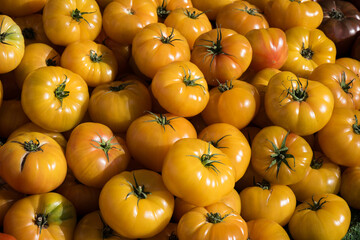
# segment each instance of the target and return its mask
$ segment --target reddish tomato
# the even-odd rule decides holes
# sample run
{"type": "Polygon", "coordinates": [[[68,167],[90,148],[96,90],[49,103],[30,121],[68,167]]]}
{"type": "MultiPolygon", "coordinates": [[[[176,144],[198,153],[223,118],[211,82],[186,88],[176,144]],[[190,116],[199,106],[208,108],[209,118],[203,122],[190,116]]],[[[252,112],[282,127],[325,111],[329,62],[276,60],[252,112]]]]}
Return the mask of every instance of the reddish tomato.
{"type": "Polygon", "coordinates": [[[9,137],[11,133],[24,124],[29,122],[30,120],[25,114],[22,108],[20,100],[4,100],[1,105],[0,110],[0,137],[7,138],[9,137]]]}
{"type": "Polygon", "coordinates": [[[342,173],[341,178],[341,183],[340,194],[349,205],[351,207],[356,209],[360,209],[360,167],[351,167],[349,168],[348,168],[342,173]]]}
{"type": "Polygon", "coordinates": [[[16,238],[11,235],[3,233],[0,233],[0,239],[3,240],[16,240],[16,238]]]}
{"type": "Polygon", "coordinates": [[[259,219],[253,220],[247,222],[249,234],[249,239],[254,240],[290,240],[290,239],[287,233],[283,227],[276,222],[272,220],[264,218],[263,219],[259,219]]]}

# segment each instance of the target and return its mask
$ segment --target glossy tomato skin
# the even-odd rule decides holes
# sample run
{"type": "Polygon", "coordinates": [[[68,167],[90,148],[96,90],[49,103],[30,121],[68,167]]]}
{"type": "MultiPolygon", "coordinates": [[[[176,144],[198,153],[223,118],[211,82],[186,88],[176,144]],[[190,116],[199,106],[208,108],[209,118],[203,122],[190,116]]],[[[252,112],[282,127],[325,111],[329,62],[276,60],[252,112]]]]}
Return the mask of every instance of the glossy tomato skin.
{"type": "Polygon", "coordinates": [[[148,113],[138,118],[131,123],[126,133],[126,141],[130,154],[134,159],[142,164],[147,168],[160,173],[162,170],[164,160],[167,153],[173,144],[180,139],[185,138],[196,138],[197,134],[195,129],[191,123],[185,118],[168,113],[159,115],[159,114],[148,113]],[[142,149],[138,149],[140,145],[142,149]]]}
{"type": "Polygon", "coordinates": [[[20,27],[14,22],[12,18],[6,15],[0,15],[0,32],[1,36],[0,47],[0,62],[2,63],[0,66],[0,74],[7,73],[15,69],[19,65],[24,54],[24,50],[25,46],[24,39],[20,27]]]}
{"type": "Polygon", "coordinates": [[[280,28],[285,31],[290,28],[300,26],[308,28],[313,29],[317,28],[321,23],[323,18],[323,12],[321,6],[317,2],[305,0],[294,1],[284,0],[270,0],[265,6],[264,13],[271,27],[275,27],[280,28]]]}
{"type": "Polygon", "coordinates": [[[284,71],[273,76],[270,80],[268,84],[264,99],[266,114],[273,123],[301,136],[311,135],[324,127],[330,119],[334,106],[334,98],[332,93],[324,84],[312,79],[310,80],[302,78],[298,78],[294,73],[288,71],[284,71]]]}
{"type": "Polygon", "coordinates": [[[5,216],[4,223],[4,232],[13,235],[18,240],[40,239],[55,240],[63,240],[72,239],[73,234],[76,224],[76,212],[74,207],[71,202],[61,195],[57,193],[49,192],[51,193],[38,194],[29,196],[18,201],[11,207],[5,216]],[[43,218],[44,222],[39,221],[43,218]],[[40,225],[41,227],[41,233],[40,230],[40,225]]]}
{"type": "Polygon", "coordinates": [[[131,172],[125,171],[115,176],[108,181],[102,189],[100,194],[99,205],[101,213],[105,222],[114,230],[124,237],[133,238],[142,238],[151,237],[161,232],[168,224],[172,215],[174,207],[174,197],[166,188],[160,174],[149,170],[136,170],[131,172]]]}
{"type": "Polygon", "coordinates": [[[308,29],[304,27],[296,27],[286,30],[286,39],[288,46],[288,56],[284,64],[281,69],[285,71],[291,71],[299,77],[308,78],[314,69],[318,66],[325,63],[334,63],[336,56],[336,48],[334,43],[321,30],[317,29],[308,29]]]}
{"type": "Polygon", "coordinates": [[[191,117],[201,113],[205,108],[209,100],[209,91],[207,82],[199,68],[194,64],[188,61],[177,61],[169,64],[159,69],[156,73],[151,83],[151,90],[155,98],[166,111],[175,115],[186,117],[191,117]]]}
{"type": "Polygon", "coordinates": [[[216,240],[235,239],[233,240],[242,239],[247,239],[248,235],[248,229],[246,223],[242,217],[238,214],[234,213],[231,208],[222,203],[216,203],[206,207],[199,207],[195,208],[184,215],[180,220],[178,224],[177,233],[180,240],[190,239],[197,240],[216,240]],[[218,221],[212,220],[217,217],[218,221]]]}
{"type": "Polygon", "coordinates": [[[248,221],[247,223],[249,234],[249,239],[254,240],[290,240],[289,236],[283,227],[279,224],[272,220],[264,218],[260,219],[259,219],[248,221]]]}
{"type": "Polygon", "coordinates": [[[87,84],[80,76],[65,68],[49,66],[35,70],[28,75],[23,84],[21,99],[22,106],[26,115],[27,115],[32,122],[48,130],[59,132],[63,132],[71,129],[79,123],[84,116],[87,109],[89,98],[89,94],[87,84]]]}
{"type": "Polygon", "coordinates": [[[179,140],[172,145],[167,154],[164,161],[162,171],[162,177],[166,186],[172,194],[188,202],[197,206],[206,206],[217,202],[234,188],[235,180],[235,174],[234,169],[230,160],[221,150],[214,147],[209,143],[201,139],[187,138],[179,140]]]}
{"type": "Polygon", "coordinates": [[[67,170],[67,164],[63,150],[57,142],[50,137],[44,134],[35,132],[28,132],[11,139],[7,142],[0,149],[1,176],[11,187],[20,192],[27,194],[35,194],[48,192],[53,190],[59,186],[64,181],[67,170]]]}
{"type": "Polygon", "coordinates": [[[309,169],[313,154],[313,152],[310,146],[305,139],[278,126],[270,126],[262,129],[255,137],[252,143],[252,155],[251,164],[255,171],[267,181],[274,184],[285,184],[283,185],[295,184],[304,178],[309,169]]]}
{"type": "Polygon", "coordinates": [[[340,192],[341,195],[344,199],[349,205],[351,207],[356,209],[360,209],[360,190],[359,186],[360,176],[360,167],[352,167],[344,169],[346,170],[341,175],[342,178],[340,192]]]}
{"type": "Polygon", "coordinates": [[[203,73],[209,85],[214,86],[218,85],[218,82],[223,83],[234,79],[238,79],[248,68],[252,59],[252,49],[248,40],[242,35],[233,30],[225,28],[216,28],[200,35],[195,41],[193,50],[191,54],[191,62],[195,63],[203,73]]]}
{"type": "Polygon", "coordinates": [[[43,22],[45,33],[49,40],[54,44],[64,46],[76,41],[85,39],[94,40],[100,32],[102,25],[102,15],[96,0],[77,0],[73,1],[69,0],[49,0],[45,5],[43,11],[43,22]]]}
{"type": "Polygon", "coordinates": [[[153,78],[158,70],[162,67],[172,62],[179,61],[189,61],[191,54],[189,45],[186,38],[175,28],[169,27],[162,23],[154,23],[149,25],[148,25],[141,30],[135,36],[132,43],[132,54],[135,63],[141,73],[150,78],[153,78]],[[152,56],[152,58],[146,58],[143,56],[152,56]],[[157,61],[153,61],[153,58],[157,58],[157,61]]]}
{"type": "Polygon", "coordinates": [[[331,240],[342,239],[345,235],[349,228],[351,215],[349,207],[345,200],[334,194],[316,194],[312,198],[308,199],[303,203],[297,206],[295,211],[289,223],[289,231],[294,240],[303,240],[312,239],[316,240],[327,239],[331,240]]]}

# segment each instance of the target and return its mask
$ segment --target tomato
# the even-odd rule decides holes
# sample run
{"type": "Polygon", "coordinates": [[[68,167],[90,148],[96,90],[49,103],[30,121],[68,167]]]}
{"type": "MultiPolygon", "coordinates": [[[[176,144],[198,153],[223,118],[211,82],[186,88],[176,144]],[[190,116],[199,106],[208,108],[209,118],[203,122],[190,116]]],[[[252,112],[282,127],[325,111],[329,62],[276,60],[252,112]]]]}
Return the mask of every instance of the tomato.
{"type": "Polygon", "coordinates": [[[359,155],[360,157],[360,126],[358,120],[360,117],[360,112],[357,110],[348,109],[344,108],[338,108],[333,111],[331,119],[325,127],[319,131],[317,135],[319,144],[321,149],[328,158],[333,162],[339,165],[344,166],[351,167],[360,166],[359,155]],[[332,137],[336,135],[336,138],[332,137]]]}
{"type": "Polygon", "coordinates": [[[172,215],[174,207],[174,200],[173,196],[166,188],[160,174],[149,170],[137,170],[130,172],[125,171],[111,178],[102,189],[100,194],[99,205],[101,213],[105,222],[114,230],[122,236],[130,238],[142,238],[151,237],[161,232],[168,224],[172,215]]]}
{"type": "Polygon", "coordinates": [[[237,0],[223,0],[219,1],[215,0],[192,0],[193,6],[201,11],[205,12],[205,13],[211,21],[212,20],[216,20],[216,17],[222,8],[223,7],[236,1],[237,0]]]}
{"type": "Polygon", "coordinates": [[[189,45],[186,38],[175,28],[168,27],[164,24],[160,23],[153,23],[143,28],[134,38],[132,45],[132,54],[134,61],[141,73],[150,78],[153,78],[158,70],[162,67],[176,61],[189,61],[191,55],[189,45]],[[152,56],[152,58],[148,58],[143,56],[152,56]],[[152,59],[158,59],[155,61],[152,59]]]}
{"type": "Polygon", "coordinates": [[[266,113],[269,118],[274,124],[282,127],[298,135],[304,136],[312,134],[318,131],[324,127],[330,119],[334,106],[334,98],[332,92],[323,84],[318,82],[316,78],[311,80],[297,77],[294,73],[288,71],[284,71],[273,76],[270,80],[267,87],[264,100],[266,113]]]}
{"type": "Polygon", "coordinates": [[[208,126],[203,129],[199,134],[198,138],[211,143],[215,147],[219,149],[228,156],[231,161],[235,171],[235,181],[238,181],[244,174],[250,162],[251,152],[251,148],[246,138],[240,130],[234,126],[230,124],[226,123],[216,123],[208,126]]]}
{"type": "Polygon", "coordinates": [[[251,163],[254,170],[266,180],[274,184],[282,184],[287,185],[296,183],[303,179],[309,170],[313,154],[312,150],[308,143],[300,136],[290,132],[279,126],[270,126],[262,129],[255,137],[252,143],[252,156],[251,163]]]}
{"type": "Polygon", "coordinates": [[[205,108],[209,100],[209,96],[208,85],[200,69],[194,64],[188,61],[178,61],[169,64],[159,69],[156,73],[151,83],[151,89],[155,98],[166,111],[175,115],[186,117],[192,117],[202,112],[205,108]]]}
{"type": "Polygon", "coordinates": [[[130,155],[123,139],[114,135],[110,128],[100,123],[85,122],[78,125],[72,131],[66,147],[66,157],[68,164],[74,175],[80,182],[88,186],[100,188],[113,176],[125,170],[130,159],[130,155]]]}
{"type": "Polygon", "coordinates": [[[306,240],[310,239],[317,240],[324,239],[333,240],[342,239],[345,235],[349,228],[351,215],[349,207],[345,200],[334,194],[315,194],[312,198],[308,199],[303,203],[297,206],[295,211],[288,225],[291,236],[296,240],[306,240]]]}
{"type": "Polygon", "coordinates": [[[75,209],[71,202],[61,195],[57,193],[50,192],[50,193],[39,194],[26,197],[14,203],[5,216],[4,223],[4,232],[13,235],[18,240],[40,239],[59,240],[63,240],[72,239],[72,238],[76,223],[76,214],[75,209]]]}
{"type": "Polygon", "coordinates": [[[263,12],[266,6],[271,0],[248,0],[246,1],[256,6],[263,12]]]}
{"type": "Polygon", "coordinates": [[[360,187],[359,189],[360,183],[359,185],[360,177],[360,167],[352,167],[344,169],[346,170],[341,174],[341,183],[340,194],[349,205],[351,207],[356,209],[360,209],[360,187]]]}
{"type": "Polygon", "coordinates": [[[285,62],[288,56],[288,46],[285,33],[281,29],[275,28],[265,28],[261,29],[254,29],[246,33],[246,37],[249,41],[253,50],[252,61],[250,65],[250,68],[256,71],[259,71],[266,68],[271,68],[280,69],[285,62]]]}
{"type": "Polygon", "coordinates": [[[25,45],[23,36],[20,28],[13,20],[13,19],[5,15],[0,15],[0,62],[2,63],[0,66],[0,74],[9,72],[15,69],[20,63],[22,58],[23,58],[25,45]]]}
{"type": "Polygon", "coordinates": [[[222,28],[216,28],[200,35],[195,41],[193,50],[191,54],[191,62],[195,63],[203,73],[209,85],[214,86],[218,85],[219,82],[224,83],[227,81],[239,78],[246,70],[249,66],[252,59],[252,49],[250,44],[246,37],[230,29],[222,28]]]}
{"type": "Polygon", "coordinates": [[[29,15],[37,12],[41,10],[44,6],[47,1],[48,0],[13,0],[15,1],[9,0],[4,0],[0,3],[2,3],[0,6],[0,11],[3,14],[13,17],[19,17],[29,15]]]}
{"type": "Polygon", "coordinates": [[[61,66],[70,70],[80,75],[84,79],[88,86],[95,87],[101,84],[113,81],[117,74],[118,70],[118,66],[116,58],[113,52],[107,47],[105,45],[99,44],[91,40],[81,40],[67,45],[64,51],[61,56],[61,66]]]}
{"type": "Polygon", "coordinates": [[[281,28],[282,30],[286,30],[290,28],[299,26],[304,27],[311,29],[315,29],[321,24],[323,17],[323,12],[321,6],[317,2],[305,0],[270,0],[266,5],[264,11],[265,16],[268,21],[270,26],[273,27],[281,28]]]}
{"type": "Polygon", "coordinates": [[[135,35],[143,28],[147,25],[158,22],[157,12],[156,8],[152,0],[117,0],[109,3],[106,7],[103,13],[103,27],[106,34],[108,36],[113,40],[119,43],[127,45],[133,44],[132,43],[135,35]]]}
{"type": "Polygon", "coordinates": [[[172,11],[171,11],[167,18],[165,19],[164,24],[169,27],[177,29],[187,40],[191,51],[193,49],[195,40],[202,34],[211,30],[212,26],[208,18],[205,13],[195,8],[188,8],[184,9],[182,8],[178,8],[172,11]]]}
{"type": "Polygon", "coordinates": [[[231,161],[228,156],[223,153],[220,149],[216,148],[204,140],[192,138],[183,138],[174,143],[168,152],[163,163],[162,176],[164,183],[171,193],[177,197],[181,198],[187,202],[199,206],[206,206],[217,202],[234,188],[235,180],[235,172],[231,161]]]}
{"type": "Polygon", "coordinates": [[[141,116],[147,111],[151,111],[151,97],[149,92],[145,85],[134,76],[130,76],[120,81],[115,81],[100,85],[93,90],[90,98],[88,111],[92,121],[101,123],[109,127],[114,133],[125,133],[133,120],[141,116]]]}
{"type": "Polygon", "coordinates": [[[317,67],[310,76],[309,78],[317,81],[324,84],[330,89],[333,94],[334,98],[334,108],[341,108],[360,109],[360,80],[355,73],[342,66],[338,64],[332,63],[326,63],[328,64],[323,64],[317,67]]]}
{"type": "Polygon", "coordinates": [[[14,71],[15,78],[17,86],[21,89],[24,82],[29,73],[39,68],[47,66],[60,66],[60,56],[57,51],[50,46],[42,43],[34,43],[26,46],[24,55],[18,67],[14,71]]]}
{"type": "Polygon", "coordinates": [[[108,226],[103,220],[100,211],[93,211],[82,218],[78,223],[75,229],[73,239],[76,240],[85,240],[83,239],[92,240],[127,240],[127,238],[122,237],[108,226]]]}
{"type": "Polygon", "coordinates": [[[254,86],[246,82],[239,80],[234,80],[222,84],[220,83],[217,88],[215,87],[210,90],[210,99],[205,109],[201,113],[202,117],[207,124],[220,123],[228,123],[239,129],[241,129],[248,125],[256,114],[259,108],[260,98],[258,91],[254,86]]]}
{"type": "Polygon", "coordinates": [[[360,61],[357,60],[353,58],[345,57],[344,58],[340,58],[336,59],[335,63],[343,66],[355,73],[359,78],[360,76],[360,61]]]}
{"type": "Polygon", "coordinates": [[[242,217],[238,214],[234,213],[231,208],[222,203],[218,203],[205,207],[198,207],[186,213],[180,220],[178,224],[177,232],[179,239],[206,240],[219,240],[232,239],[236,240],[241,239],[248,239],[248,229],[246,223],[242,217]]]}
{"type": "Polygon", "coordinates": [[[65,46],[73,42],[81,40],[94,40],[100,32],[102,25],[102,15],[96,0],[48,0],[43,9],[43,24],[46,35],[51,42],[56,45],[65,46]]]}
{"type": "Polygon", "coordinates": [[[170,222],[163,231],[156,235],[150,238],[143,238],[142,240],[174,240],[178,239],[177,234],[177,225],[176,223],[172,223],[170,222]]]}
{"type": "Polygon", "coordinates": [[[67,69],[60,67],[49,66],[47,67],[40,68],[30,73],[24,81],[21,97],[21,103],[25,113],[33,123],[47,130],[61,132],[66,131],[71,129],[79,123],[85,114],[88,105],[89,97],[88,89],[85,81],[78,75],[67,69]]]}
{"type": "Polygon", "coordinates": [[[9,136],[8,139],[11,139],[17,136],[21,135],[25,133],[32,132],[37,132],[42,133],[52,138],[65,150],[67,142],[67,141],[62,133],[56,132],[52,132],[44,129],[38,126],[31,122],[28,122],[15,129],[9,136]]]}
{"type": "Polygon", "coordinates": [[[251,4],[246,1],[236,1],[223,7],[218,13],[216,17],[216,24],[221,27],[230,29],[234,30],[238,33],[244,35],[250,31],[254,29],[260,29],[269,28],[269,25],[263,14],[261,12],[256,6],[251,4]]]}
{"type": "Polygon", "coordinates": [[[260,219],[252,220],[247,222],[249,237],[248,239],[255,240],[290,240],[290,239],[287,233],[281,225],[274,221],[269,219],[263,218],[264,219],[260,219]]]}
{"type": "Polygon", "coordinates": [[[185,118],[170,114],[159,114],[149,113],[138,118],[132,122],[126,134],[126,141],[130,154],[134,159],[142,164],[147,168],[157,172],[161,172],[163,165],[164,159],[171,146],[180,139],[185,138],[196,138],[197,134],[195,129],[191,123],[185,118]],[[140,145],[142,149],[138,149],[140,145]]]}
{"type": "Polygon", "coordinates": [[[60,194],[67,198],[68,200],[72,202],[76,210],[78,216],[83,216],[91,212],[99,209],[98,202],[99,197],[101,189],[86,186],[78,181],[69,170],[64,181],[55,191],[60,194]]]}
{"type": "MultiPolygon", "coordinates": [[[[0,178],[0,225],[3,226],[3,220],[8,209],[18,200],[24,197],[25,197],[25,195],[16,191],[9,186],[4,180],[0,178]]],[[[0,234],[0,239],[2,239],[1,236],[0,234]]]]}
{"type": "Polygon", "coordinates": [[[28,194],[34,194],[43,193],[54,190],[56,188],[64,181],[67,170],[67,164],[63,150],[59,144],[50,137],[44,134],[36,132],[28,132],[13,138],[7,141],[0,149],[1,176],[11,187],[20,192],[28,194]]]}
{"type": "Polygon", "coordinates": [[[157,13],[159,22],[164,22],[164,21],[168,16],[171,12],[177,9],[181,9],[192,8],[193,6],[191,0],[152,0],[154,3],[157,9],[157,13]]]}
{"type": "Polygon", "coordinates": [[[0,239],[3,240],[16,240],[14,237],[8,234],[2,233],[0,233],[0,239]]]}
{"type": "Polygon", "coordinates": [[[296,195],[296,199],[302,202],[314,195],[324,193],[329,193],[338,194],[340,189],[341,177],[341,172],[340,167],[332,162],[323,154],[321,152],[315,151],[311,164],[311,167],[307,175],[299,182],[293,185],[290,185],[290,187],[296,195]]]}
{"type": "Polygon", "coordinates": [[[16,130],[16,129],[24,124],[29,122],[29,119],[25,114],[22,108],[20,100],[4,100],[1,105],[0,110],[0,137],[8,138],[12,132],[16,130]]]}

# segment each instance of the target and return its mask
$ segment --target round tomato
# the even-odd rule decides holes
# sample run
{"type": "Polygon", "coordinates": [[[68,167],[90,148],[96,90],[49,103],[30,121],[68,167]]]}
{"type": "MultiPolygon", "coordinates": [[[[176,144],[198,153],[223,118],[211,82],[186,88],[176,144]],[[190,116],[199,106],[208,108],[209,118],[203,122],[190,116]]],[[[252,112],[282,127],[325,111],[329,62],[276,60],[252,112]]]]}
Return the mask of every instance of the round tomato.
{"type": "Polygon", "coordinates": [[[351,207],[356,209],[360,209],[360,167],[352,167],[345,169],[341,176],[341,183],[340,194],[349,205],[351,207]]]}
{"type": "MultiPolygon", "coordinates": [[[[343,66],[355,73],[359,78],[360,76],[360,61],[357,60],[353,58],[345,57],[344,58],[340,58],[336,59],[335,63],[343,66]]],[[[360,44],[359,45],[360,47],[360,44]]]]}
{"type": "Polygon", "coordinates": [[[249,239],[254,240],[290,240],[289,236],[283,227],[276,222],[272,220],[264,218],[263,219],[259,219],[253,220],[247,222],[249,235],[249,239]]]}
{"type": "Polygon", "coordinates": [[[12,17],[17,17],[29,15],[37,12],[41,10],[44,6],[47,1],[48,0],[3,0],[1,3],[0,8],[0,12],[1,12],[12,17]]]}
{"type": "Polygon", "coordinates": [[[166,188],[160,174],[149,170],[136,170],[131,172],[125,171],[115,176],[108,181],[102,189],[100,194],[99,205],[101,213],[105,222],[114,230],[122,236],[130,238],[142,238],[151,237],[161,232],[168,224],[172,215],[174,207],[174,197],[166,188]]]}
{"type": "Polygon", "coordinates": [[[29,119],[24,112],[22,107],[21,104],[20,100],[14,100],[4,100],[1,105],[0,108],[0,137],[8,138],[9,137],[11,133],[24,124],[29,122],[29,119]]]}

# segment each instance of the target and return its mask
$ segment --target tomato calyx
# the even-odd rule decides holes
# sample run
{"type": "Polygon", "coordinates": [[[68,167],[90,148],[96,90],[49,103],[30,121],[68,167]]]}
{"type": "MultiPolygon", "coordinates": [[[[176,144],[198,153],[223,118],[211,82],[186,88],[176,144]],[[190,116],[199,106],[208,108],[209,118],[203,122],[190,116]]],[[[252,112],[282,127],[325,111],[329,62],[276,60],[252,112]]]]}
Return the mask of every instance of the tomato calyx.
{"type": "Polygon", "coordinates": [[[164,19],[169,15],[171,11],[170,11],[166,9],[167,7],[167,0],[163,0],[161,6],[160,5],[157,9],[157,14],[159,18],[164,19]]]}
{"type": "Polygon", "coordinates": [[[135,187],[132,183],[128,182],[133,190],[134,191],[129,192],[126,197],[125,199],[126,199],[131,195],[133,195],[137,197],[138,198],[137,203],[138,206],[141,199],[145,199],[148,197],[146,196],[152,193],[150,192],[146,192],[145,190],[145,186],[143,185],[140,186],[137,182],[134,172],[133,174],[134,181],[135,183],[135,187]]]}
{"type": "Polygon", "coordinates": [[[175,232],[171,232],[171,234],[168,239],[169,240],[179,240],[179,239],[176,234],[175,232]]]}
{"type": "Polygon", "coordinates": [[[91,141],[95,142],[96,143],[100,145],[98,146],[97,146],[91,143],[90,144],[94,147],[103,151],[105,154],[107,160],[109,163],[109,150],[113,149],[122,150],[120,149],[115,147],[114,145],[118,145],[120,143],[111,143],[111,142],[115,136],[113,136],[106,141],[104,140],[100,134],[98,134],[99,137],[101,141],[97,141],[93,139],[91,141]]]}
{"type": "Polygon", "coordinates": [[[46,58],[46,62],[45,60],[47,66],[57,66],[58,65],[56,61],[54,60],[56,57],[55,55],[54,57],[47,59],[46,58]]]}
{"type": "Polygon", "coordinates": [[[219,83],[218,88],[218,90],[222,93],[226,91],[231,90],[233,87],[232,80],[228,81],[224,81],[226,82],[224,83],[217,82],[219,83]]]}
{"type": "MultiPolygon", "coordinates": [[[[269,183],[268,181],[264,179],[260,182],[256,182],[254,185],[263,189],[264,190],[269,190],[271,187],[270,181],[269,183]]],[[[255,178],[254,176],[254,180],[255,182],[255,178]]]]}
{"type": "Polygon", "coordinates": [[[354,115],[355,121],[355,123],[351,126],[353,127],[353,131],[357,134],[360,134],[360,125],[358,124],[358,120],[356,115],[354,115]]]}
{"type": "Polygon", "coordinates": [[[316,158],[314,157],[311,162],[310,167],[313,169],[320,169],[322,166],[324,161],[325,160],[321,157],[316,158]]]}
{"type": "Polygon", "coordinates": [[[65,79],[54,91],[55,96],[60,102],[60,108],[62,107],[63,99],[66,97],[68,97],[70,92],[69,91],[65,91],[66,83],[68,79],[66,75],[65,74],[65,79]]]}
{"type": "Polygon", "coordinates": [[[149,111],[147,112],[152,115],[154,118],[154,120],[148,120],[144,122],[155,122],[161,125],[165,131],[165,126],[168,125],[175,131],[175,130],[171,123],[171,120],[173,120],[177,118],[180,118],[178,117],[174,117],[169,119],[164,115],[160,113],[159,115],[153,113],[149,111]]]}
{"type": "Polygon", "coordinates": [[[103,55],[100,55],[100,56],[96,53],[97,52],[91,49],[90,51],[90,55],[89,56],[92,62],[97,63],[102,61],[102,59],[103,55]]]}
{"type": "Polygon", "coordinates": [[[166,37],[160,29],[160,32],[161,36],[159,37],[155,37],[158,38],[162,43],[167,44],[169,44],[173,46],[174,46],[172,42],[175,41],[181,41],[181,39],[175,39],[174,36],[175,38],[174,32],[174,28],[172,28],[170,35],[166,37]]]}
{"type": "Polygon", "coordinates": [[[36,33],[35,32],[33,28],[24,28],[22,31],[22,33],[25,39],[34,40],[35,38],[36,33]]]}
{"type": "Polygon", "coordinates": [[[188,10],[190,9],[183,9],[184,14],[189,18],[193,19],[197,19],[200,15],[204,14],[206,11],[197,13],[196,12],[195,10],[191,12],[191,11],[188,10]]]}
{"type": "Polygon", "coordinates": [[[45,229],[49,227],[48,219],[47,221],[48,215],[46,214],[41,214],[37,213],[34,220],[34,224],[37,225],[37,226],[39,230],[39,235],[41,235],[42,228],[43,229],[45,229]]]}
{"type": "Polygon", "coordinates": [[[217,213],[207,213],[206,216],[206,221],[213,224],[221,223],[224,219],[230,215],[231,214],[225,214],[222,218],[221,214],[216,212],[217,213]]]}
{"type": "Polygon", "coordinates": [[[210,141],[211,145],[215,146],[214,147],[219,149],[220,148],[227,148],[225,147],[220,147],[219,145],[220,141],[224,139],[224,138],[232,135],[228,134],[223,136],[222,137],[215,141],[210,141]]]}
{"type": "Polygon", "coordinates": [[[306,59],[311,60],[314,54],[314,53],[311,49],[310,47],[306,48],[305,47],[304,43],[302,43],[302,48],[300,52],[300,53],[302,56],[303,57],[306,59]]]}
{"type": "Polygon", "coordinates": [[[352,95],[352,93],[349,93],[349,91],[352,87],[352,84],[355,79],[355,78],[350,81],[351,82],[346,83],[346,73],[343,71],[341,74],[341,80],[339,82],[340,86],[344,92],[348,94],[348,93],[352,95]]]}
{"type": "Polygon", "coordinates": [[[39,151],[43,152],[43,150],[41,147],[44,145],[41,145],[39,140],[37,138],[34,142],[33,140],[22,142],[16,141],[12,141],[13,143],[17,143],[21,145],[24,149],[26,152],[26,153],[23,157],[21,161],[20,167],[20,171],[23,171],[24,166],[27,158],[29,154],[33,152],[37,152],[39,151]]]}
{"type": "Polygon", "coordinates": [[[206,91],[204,86],[200,84],[196,83],[196,81],[202,79],[202,77],[197,78],[193,79],[191,79],[191,72],[189,68],[188,72],[187,74],[184,68],[185,67],[182,67],[184,72],[184,74],[183,81],[186,86],[200,86],[202,89],[205,95],[206,93],[206,91]]]}
{"type": "Polygon", "coordinates": [[[275,165],[276,165],[277,168],[276,177],[278,177],[279,171],[282,164],[283,162],[290,170],[295,171],[289,164],[287,160],[289,158],[293,158],[294,160],[294,168],[295,166],[295,157],[291,154],[289,154],[287,153],[288,149],[285,144],[287,138],[289,134],[289,132],[288,131],[284,138],[279,149],[274,143],[269,140],[268,140],[271,144],[273,148],[273,151],[274,153],[270,155],[273,160],[272,161],[266,170],[266,171],[275,165]]]}
{"type": "Polygon", "coordinates": [[[309,207],[299,210],[300,211],[305,210],[309,210],[316,211],[322,208],[324,204],[328,202],[329,201],[324,200],[327,197],[322,197],[317,201],[314,200],[314,194],[312,197],[312,203],[309,203],[305,201],[309,206],[309,207]],[[322,202],[323,199],[324,201],[322,202]]]}
{"type": "Polygon", "coordinates": [[[329,17],[336,20],[340,21],[344,20],[345,16],[343,12],[342,12],[338,9],[333,9],[329,12],[328,13],[329,17]]]}
{"type": "Polygon", "coordinates": [[[200,160],[204,167],[212,169],[215,173],[219,173],[219,171],[214,164],[216,163],[223,164],[222,162],[217,160],[212,160],[218,155],[222,155],[220,154],[211,154],[210,148],[211,144],[209,141],[208,146],[207,153],[205,153],[200,156],[192,155],[188,155],[197,158],[200,160]]]}
{"type": "Polygon", "coordinates": [[[134,84],[133,82],[125,82],[127,83],[122,83],[117,86],[111,86],[110,85],[109,90],[113,92],[118,92],[125,89],[127,86],[134,84]]]}
{"type": "Polygon", "coordinates": [[[235,10],[238,10],[246,13],[253,16],[257,16],[261,17],[260,12],[259,13],[258,9],[254,8],[249,8],[249,7],[245,5],[244,9],[239,8],[235,8],[235,10]]]}
{"type": "Polygon", "coordinates": [[[300,4],[302,2],[299,0],[288,0],[291,2],[296,2],[300,4]]]}
{"type": "Polygon", "coordinates": [[[306,86],[304,87],[299,79],[293,80],[295,79],[290,79],[291,83],[295,82],[296,84],[296,89],[292,83],[291,86],[291,87],[287,89],[286,90],[287,93],[285,98],[284,99],[289,95],[291,96],[294,101],[296,101],[300,102],[305,101],[308,97],[307,90],[308,84],[308,80],[306,80],[306,86]]]}
{"type": "Polygon", "coordinates": [[[89,25],[90,25],[88,21],[83,17],[83,15],[88,14],[96,13],[94,12],[96,11],[92,12],[82,12],[78,9],[76,7],[76,9],[71,11],[70,15],[75,21],[80,23],[82,19],[83,20],[89,25]]]}
{"type": "Polygon", "coordinates": [[[2,32],[1,34],[1,32],[5,18],[5,16],[2,20],[0,27],[0,43],[8,45],[12,45],[11,44],[6,42],[6,38],[10,35],[15,33],[13,32],[2,32]]]}

